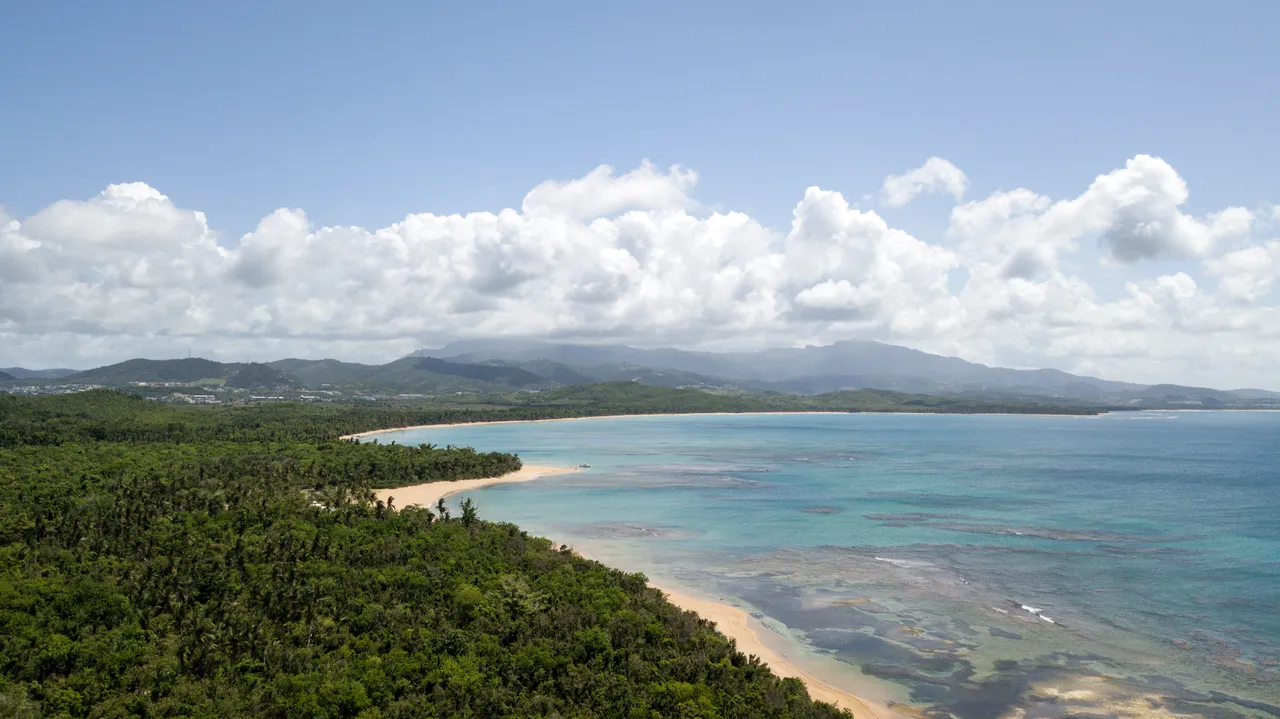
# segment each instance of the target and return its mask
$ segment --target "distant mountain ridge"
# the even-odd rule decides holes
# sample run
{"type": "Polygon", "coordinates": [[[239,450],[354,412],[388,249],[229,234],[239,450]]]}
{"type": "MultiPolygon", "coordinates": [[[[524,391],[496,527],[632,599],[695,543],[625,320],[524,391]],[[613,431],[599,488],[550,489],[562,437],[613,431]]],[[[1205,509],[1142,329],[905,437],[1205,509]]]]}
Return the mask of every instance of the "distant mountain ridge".
{"type": "Polygon", "coordinates": [[[83,371],[65,377],[69,381],[92,383],[123,383],[141,381],[168,382],[197,382],[203,379],[225,379],[238,370],[241,365],[222,363],[201,358],[185,358],[165,360],[136,359],[83,371]]]}
{"type": "Polygon", "coordinates": [[[1081,377],[1057,370],[1018,370],[997,368],[893,345],[867,341],[848,340],[825,346],[768,349],[758,352],[719,353],[695,352],[669,348],[643,349],[620,345],[584,345],[481,340],[453,343],[438,350],[419,350],[415,355],[431,355],[464,362],[543,359],[578,366],[624,364],[677,370],[727,378],[777,382],[793,381],[817,377],[882,376],[926,378],[935,384],[977,382],[1002,386],[1071,387],[1085,384],[1107,390],[1139,390],[1145,385],[1081,377]]]}
{"type": "Polygon", "coordinates": [[[159,360],[134,359],[45,381],[113,386],[146,385],[148,392],[228,393],[245,392],[298,395],[308,391],[328,392],[327,396],[395,396],[496,395],[518,392],[535,392],[606,382],[628,382],[671,389],[692,388],[737,395],[778,393],[815,396],[848,391],[871,390],[999,402],[1022,402],[1141,408],[1280,408],[1280,393],[1254,389],[1232,391],[1163,384],[1150,386],[1079,376],[1056,370],[1018,370],[992,367],[876,342],[848,341],[826,346],[731,353],[693,352],[675,349],[643,349],[620,345],[588,345],[512,340],[459,341],[438,350],[422,350],[383,365],[371,365],[328,359],[285,359],[264,363],[225,363],[199,358],[159,360]],[[180,387],[204,387],[195,392],[180,387]]]}
{"type": "Polygon", "coordinates": [[[266,363],[224,363],[201,358],[188,358],[163,360],[137,359],[75,373],[62,379],[69,383],[121,386],[155,385],[166,386],[213,386],[229,389],[288,389],[342,387],[362,391],[403,393],[489,392],[531,388],[547,389],[565,384],[521,368],[498,364],[463,364],[435,358],[406,357],[383,365],[368,365],[328,359],[321,360],[287,359],[266,363]]]}
{"type": "Polygon", "coordinates": [[[1021,370],[993,367],[874,341],[850,340],[827,345],[731,353],[694,352],[669,348],[643,349],[620,345],[586,345],[517,340],[471,340],[453,343],[437,350],[421,350],[415,354],[429,354],[459,362],[555,362],[574,367],[621,365],[693,373],[710,382],[729,383],[746,388],[812,394],[856,388],[871,388],[930,394],[962,394],[987,393],[1096,402],[1125,402],[1137,405],[1161,404],[1170,406],[1208,407],[1280,400],[1280,393],[1263,390],[1231,391],[1173,385],[1144,385],[1075,375],[1055,369],[1021,370]]]}
{"type": "MultiPolygon", "coordinates": [[[[8,375],[8,379],[58,379],[76,373],[78,370],[64,368],[57,368],[33,370],[20,367],[12,367],[8,368],[0,368],[0,374],[8,375]]],[[[1,377],[0,381],[4,381],[1,377]]]]}
{"type": "Polygon", "coordinates": [[[282,371],[311,387],[327,385],[393,389],[403,392],[481,391],[509,388],[553,387],[558,383],[542,376],[519,368],[489,364],[462,364],[429,357],[414,357],[410,356],[382,365],[369,365],[342,362],[330,359],[320,360],[291,359],[268,363],[273,367],[282,371]]]}

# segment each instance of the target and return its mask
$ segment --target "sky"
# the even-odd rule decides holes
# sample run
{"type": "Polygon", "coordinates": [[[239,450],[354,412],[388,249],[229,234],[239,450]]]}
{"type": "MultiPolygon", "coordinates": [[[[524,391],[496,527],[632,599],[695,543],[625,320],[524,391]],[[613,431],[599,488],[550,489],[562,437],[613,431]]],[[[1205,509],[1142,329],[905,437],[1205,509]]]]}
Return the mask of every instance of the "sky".
{"type": "Polygon", "coordinates": [[[1278,4],[1272,2],[872,3],[243,3],[57,4],[15,0],[0,11],[0,365],[89,367],[137,356],[267,360],[295,356],[380,362],[463,337],[528,336],[707,349],[747,349],[873,339],[1005,367],[1049,367],[1121,380],[1280,389],[1272,366],[1280,351],[1280,189],[1278,4]]]}

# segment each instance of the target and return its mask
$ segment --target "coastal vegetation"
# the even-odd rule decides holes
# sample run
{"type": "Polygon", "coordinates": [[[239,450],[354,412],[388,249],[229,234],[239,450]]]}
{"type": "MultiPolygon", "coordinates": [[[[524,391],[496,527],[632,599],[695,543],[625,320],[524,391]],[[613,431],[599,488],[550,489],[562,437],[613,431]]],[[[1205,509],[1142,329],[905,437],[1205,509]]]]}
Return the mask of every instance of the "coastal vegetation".
{"type": "Polygon", "coordinates": [[[1034,401],[990,401],[968,398],[922,395],[885,390],[868,389],[848,390],[815,395],[799,395],[776,392],[754,393],[663,388],[632,382],[611,382],[563,387],[533,395],[519,406],[564,409],[578,408],[626,414],[638,412],[668,413],[677,412],[777,412],[810,411],[853,412],[1070,414],[1097,414],[1105,410],[1097,406],[1068,405],[1034,401]]]}
{"type": "Polygon", "coordinates": [[[24,717],[693,717],[837,717],[841,711],[810,699],[799,680],[778,678],[756,658],[743,655],[709,623],[669,603],[642,575],[624,573],[587,560],[508,524],[487,522],[471,502],[454,518],[441,510],[393,507],[374,500],[373,488],[497,475],[521,466],[514,455],[450,447],[412,447],[338,440],[339,434],[404,424],[690,408],[679,395],[626,405],[620,389],[607,389],[590,404],[554,404],[484,409],[276,405],[223,408],[169,406],[109,390],[35,398],[0,396],[0,715],[24,717]]]}
{"type": "Polygon", "coordinates": [[[0,413],[9,418],[0,423],[0,446],[93,440],[111,442],[276,441],[319,441],[382,428],[464,422],[525,420],[655,413],[754,412],[789,411],[1097,414],[1100,408],[1021,402],[1002,403],[871,390],[847,391],[807,397],[783,394],[749,395],[656,387],[627,381],[563,387],[536,394],[517,394],[475,399],[466,404],[416,401],[340,404],[263,403],[212,407],[182,407],[151,402],[110,389],[35,398],[0,394],[0,413]]]}

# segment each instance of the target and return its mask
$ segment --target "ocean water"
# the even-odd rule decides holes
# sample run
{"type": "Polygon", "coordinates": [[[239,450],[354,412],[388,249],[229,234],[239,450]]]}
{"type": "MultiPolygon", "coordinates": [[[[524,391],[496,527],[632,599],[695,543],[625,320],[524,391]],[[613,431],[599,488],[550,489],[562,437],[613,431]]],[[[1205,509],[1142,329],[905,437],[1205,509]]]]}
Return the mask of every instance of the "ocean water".
{"type": "Polygon", "coordinates": [[[527,464],[591,465],[581,473],[470,491],[485,519],[512,522],[624,569],[645,572],[657,581],[745,607],[827,673],[936,717],[1280,717],[1280,412],[1133,412],[1091,417],[900,415],[759,415],[639,417],[411,430],[381,434],[382,442],[453,444],[519,453],[527,464]]]}

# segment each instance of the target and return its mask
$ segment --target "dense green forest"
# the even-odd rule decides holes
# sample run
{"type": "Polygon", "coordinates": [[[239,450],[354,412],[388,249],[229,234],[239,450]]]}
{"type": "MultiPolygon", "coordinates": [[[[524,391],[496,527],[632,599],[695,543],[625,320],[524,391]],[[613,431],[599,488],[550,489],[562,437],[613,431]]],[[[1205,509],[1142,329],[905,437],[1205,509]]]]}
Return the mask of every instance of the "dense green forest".
{"type": "Polygon", "coordinates": [[[507,525],[482,521],[473,505],[458,516],[426,509],[388,507],[374,500],[372,488],[498,474],[520,466],[516,456],[452,448],[408,447],[336,440],[344,432],[413,423],[561,412],[613,412],[626,407],[494,409],[471,414],[455,409],[272,406],[237,408],[176,408],[109,391],[35,398],[0,397],[0,717],[836,717],[841,711],[810,700],[800,681],[779,679],[757,660],[743,656],[707,622],[666,602],[643,576],[610,569],[507,525]]]}

